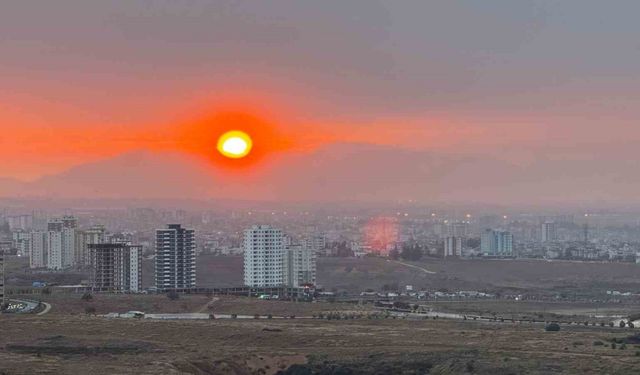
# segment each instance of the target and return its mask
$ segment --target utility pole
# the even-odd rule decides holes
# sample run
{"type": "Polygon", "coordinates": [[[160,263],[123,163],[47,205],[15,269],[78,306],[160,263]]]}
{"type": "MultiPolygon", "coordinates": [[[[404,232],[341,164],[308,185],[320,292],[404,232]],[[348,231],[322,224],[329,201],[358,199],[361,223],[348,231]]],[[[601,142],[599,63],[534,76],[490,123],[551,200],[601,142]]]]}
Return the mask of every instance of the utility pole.
{"type": "Polygon", "coordinates": [[[4,308],[6,300],[5,299],[5,287],[4,266],[4,250],[0,250],[0,311],[4,308]]]}

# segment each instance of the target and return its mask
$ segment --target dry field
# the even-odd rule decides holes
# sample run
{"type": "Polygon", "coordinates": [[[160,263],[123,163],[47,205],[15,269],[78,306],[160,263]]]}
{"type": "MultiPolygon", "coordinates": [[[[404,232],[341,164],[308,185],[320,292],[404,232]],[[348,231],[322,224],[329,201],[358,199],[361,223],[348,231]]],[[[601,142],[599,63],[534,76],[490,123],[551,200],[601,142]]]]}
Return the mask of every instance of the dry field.
{"type": "Polygon", "coordinates": [[[528,325],[435,320],[351,320],[347,321],[305,320],[237,320],[179,321],[117,320],[79,315],[52,314],[44,316],[0,316],[0,374],[160,374],[276,374],[279,370],[286,374],[557,374],[636,374],[640,369],[640,350],[636,341],[613,344],[611,340],[626,338],[632,331],[591,327],[566,327],[560,332],[544,332],[539,325],[528,325]]]}
{"type": "MultiPolygon", "coordinates": [[[[505,292],[546,294],[561,293],[595,294],[602,295],[608,290],[640,292],[640,265],[624,263],[549,262],[538,260],[444,260],[435,259],[411,263],[436,273],[432,274],[380,258],[318,258],[318,284],[330,290],[334,289],[357,293],[369,288],[378,290],[386,284],[410,285],[428,290],[446,289],[451,290],[484,290],[505,292]]],[[[205,255],[198,258],[198,282],[200,286],[213,287],[235,286],[242,284],[242,257],[218,257],[205,255]]],[[[147,271],[147,283],[152,283],[152,278],[147,271]]],[[[147,268],[153,271],[152,265],[147,268]]]]}
{"type": "Polygon", "coordinates": [[[268,301],[254,298],[227,296],[183,295],[177,300],[170,300],[164,295],[122,295],[92,294],[92,301],[84,301],[81,294],[56,293],[51,295],[23,296],[28,299],[35,299],[50,303],[52,308],[49,314],[58,316],[77,315],[84,315],[87,307],[95,308],[95,314],[107,314],[113,312],[141,311],[149,313],[193,313],[197,312],[221,314],[288,316],[310,316],[321,313],[339,311],[368,311],[372,309],[372,305],[360,306],[354,304],[344,303],[268,301]]]}
{"type": "MultiPolygon", "coordinates": [[[[399,286],[412,285],[417,289],[434,290],[442,289],[453,290],[483,290],[506,293],[565,294],[570,295],[603,297],[608,289],[640,293],[640,265],[625,263],[600,263],[530,260],[446,260],[432,259],[411,263],[435,273],[426,273],[421,270],[380,258],[318,258],[318,284],[329,290],[338,290],[358,293],[368,288],[378,290],[385,285],[395,284],[399,286]]],[[[197,259],[197,282],[200,287],[226,287],[242,285],[242,257],[219,257],[204,254],[197,259]]],[[[78,283],[89,276],[81,273],[30,273],[25,259],[10,257],[7,264],[8,286],[27,286],[36,280],[66,283],[78,283]]],[[[143,286],[153,286],[153,261],[146,260],[143,264],[143,286]]]]}

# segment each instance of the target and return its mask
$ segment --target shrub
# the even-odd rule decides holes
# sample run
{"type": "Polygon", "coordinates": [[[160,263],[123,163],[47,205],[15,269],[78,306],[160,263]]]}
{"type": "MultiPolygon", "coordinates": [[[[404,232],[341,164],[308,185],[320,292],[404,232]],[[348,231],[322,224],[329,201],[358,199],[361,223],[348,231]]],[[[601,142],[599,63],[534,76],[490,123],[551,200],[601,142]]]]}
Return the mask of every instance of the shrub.
{"type": "Polygon", "coordinates": [[[550,332],[556,332],[560,331],[561,328],[559,324],[555,323],[551,323],[545,326],[545,331],[550,332]]]}
{"type": "Polygon", "coordinates": [[[237,314],[231,314],[231,318],[233,319],[237,319],[237,314]]]}
{"type": "Polygon", "coordinates": [[[605,344],[602,341],[598,340],[597,340],[593,342],[593,346],[602,346],[605,344]]]}
{"type": "Polygon", "coordinates": [[[167,294],[167,298],[173,301],[177,300],[181,297],[180,296],[176,291],[169,291],[167,294]]]}
{"type": "Polygon", "coordinates": [[[254,319],[257,319],[255,320],[260,319],[260,315],[259,314],[255,314],[254,317],[254,319]]]}
{"type": "Polygon", "coordinates": [[[273,315],[272,314],[268,314],[267,319],[273,319],[273,315]]]}
{"type": "Polygon", "coordinates": [[[92,306],[87,306],[85,309],[85,314],[90,315],[94,315],[96,312],[96,308],[92,306]]]}
{"type": "Polygon", "coordinates": [[[625,322],[621,320],[619,324],[620,329],[621,328],[623,328],[627,325],[626,324],[625,322]]]}
{"type": "Polygon", "coordinates": [[[87,292],[83,294],[81,298],[84,301],[89,302],[93,300],[93,297],[91,293],[87,292]]]}
{"type": "Polygon", "coordinates": [[[616,349],[617,347],[616,343],[612,343],[611,346],[612,349],[616,349]]]}
{"type": "Polygon", "coordinates": [[[609,322],[609,326],[612,327],[614,327],[614,323],[613,322],[609,322]]]}

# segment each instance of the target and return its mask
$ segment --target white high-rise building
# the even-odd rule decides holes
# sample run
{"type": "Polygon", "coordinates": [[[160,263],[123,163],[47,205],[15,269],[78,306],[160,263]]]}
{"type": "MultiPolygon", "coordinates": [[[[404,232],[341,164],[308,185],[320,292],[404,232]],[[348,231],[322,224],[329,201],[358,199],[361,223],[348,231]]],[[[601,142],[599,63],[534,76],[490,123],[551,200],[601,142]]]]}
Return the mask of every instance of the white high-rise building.
{"type": "Polygon", "coordinates": [[[543,222],[541,228],[541,241],[544,242],[555,242],[557,239],[557,235],[556,226],[555,222],[543,222]]]}
{"type": "Polygon", "coordinates": [[[314,248],[306,245],[289,245],[286,250],[286,254],[284,260],[285,264],[283,268],[285,284],[290,287],[298,288],[302,287],[306,284],[310,284],[315,285],[316,281],[316,252],[314,248]]]}
{"type": "Polygon", "coordinates": [[[284,272],[285,248],[284,236],[281,230],[265,225],[256,225],[244,231],[244,285],[254,287],[276,287],[285,285],[284,272]]]}
{"type": "Polygon", "coordinates": [[[75,264],[74,258],[76,247],[76,235],[77,219],[71,216],[63,216],[65,217],[50,220],[47,226],[48,230],[47,247],[48,252],[47,259],[47,268],[55,270],[59,270],[69,268],[75,264]]]}
{"type": "Polygon", "coordinates": [[[47,268],[54,270],[59,270],[63,269],[63,237],[61,231],[48,231],[47,234],[47,241],[46,245],[47,253],[47,268]]]}
{"type": "Polygon", "coordinates": [[[450,236],[445,238],[444,245],[444,254],[443,252],[444,257],[462,257],[463,237],[456,237],[450,236]]]}
{"type": "Polygon", "coordinates": [[[42,231],[35,231],[30,233],[29,250],[30,264],[30,268],[34,269],[39,268],[43,268],[47,267],[48,263],[48,232],[42,231]]]}

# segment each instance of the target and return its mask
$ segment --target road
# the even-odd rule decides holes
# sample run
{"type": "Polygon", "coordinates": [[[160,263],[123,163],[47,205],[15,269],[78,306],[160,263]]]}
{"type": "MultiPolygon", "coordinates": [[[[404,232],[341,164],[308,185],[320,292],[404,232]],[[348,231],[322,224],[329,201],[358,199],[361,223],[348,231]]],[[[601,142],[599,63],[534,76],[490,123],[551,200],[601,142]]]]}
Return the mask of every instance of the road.
{"type": "Polygon", "coordinates": [[[398,264],[406,266],[412,268],[417,269],[425,273],[430,274],[435,274],[438,272],[431,271],[427,269],[414,265],[406,263],[399,261],[395,260],[397,261],[392,261],[398,264]]]}
{"type": "Polygon", "coordinates": [[[32,300],[13,299],[11,302],[19,303],[25,305],[25,307],[19,311],[16,311],[16,313],[31,313],[37,309],[41,302],[45,306],[44,310],[36,315],[44,315],[51,310],[51,305],[45,302],[32,301],[32,300]]]}

